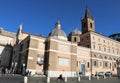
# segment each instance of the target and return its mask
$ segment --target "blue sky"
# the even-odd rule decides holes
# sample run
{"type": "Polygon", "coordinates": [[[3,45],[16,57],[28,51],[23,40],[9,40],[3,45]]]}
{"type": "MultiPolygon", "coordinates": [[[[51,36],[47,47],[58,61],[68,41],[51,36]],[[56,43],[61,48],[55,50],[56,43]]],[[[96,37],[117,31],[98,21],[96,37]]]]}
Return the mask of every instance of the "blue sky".
{"type": "Polygon", "coordinates": [[[44,36],[48,36],[49,33],[55,28],[55,24],[57,20],[61,20],[60,21],[62,25],[62,30],[64,30],[67,35],[73,30],[77,27],[80,31],[81,29],[81,18],[84,17],[85,9],[86,9],[86,5],[87,3],[90,13],[90,15],[94,17],[95,18],[95,22],[96,32],[102,33],[106,36],[110,35],[111,34],[120,32],[120,0],[0,0],[0,27],[1,27],[5,30],[12,32],[17,32],[17,30],[20,24],[23,24],[23,31],[26,32],[36,34],[41,34],[44,36]]]}

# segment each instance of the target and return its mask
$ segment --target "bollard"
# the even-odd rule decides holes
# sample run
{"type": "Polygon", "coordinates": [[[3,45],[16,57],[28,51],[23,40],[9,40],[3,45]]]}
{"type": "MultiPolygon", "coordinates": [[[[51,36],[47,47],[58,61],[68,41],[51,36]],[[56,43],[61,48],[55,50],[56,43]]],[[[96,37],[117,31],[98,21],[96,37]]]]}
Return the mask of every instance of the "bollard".
{"type": "Polygon", "coordinates": [[[27,83],[28,79],[27,76],[24,76],[24,83],[27,83]]]}
{"type": "Polygon", "coordinates": [[[104,76],[104,79],[106,79],[106,76],[104,76]]]}
{"type": "Polygon", "coordinates": [[[79,75],[78,80],[79,82],[81,80],[79,75]]]}
{"type": "Polygon", "coordinates": [[[65,82],[67,82],[67,77],[65,77],[65,82]]]}
{"type": "Polygon", "coordinates": [[[98,81],[99,80],[99,76],[97,76],[98,81]]]}
{"type": "Polygon", "coordinates": [[[89,74],[89,80],[91,80],[91,76],[89,74]]]}
{"type": "Polygon", "coordinates": [[[50,83],[50,77],[47,77],[47,83],[50,83]]]}
{"type": "Polygon", "coordinates": [[[110,77],[111,79],[111,74],[110,77]]]}

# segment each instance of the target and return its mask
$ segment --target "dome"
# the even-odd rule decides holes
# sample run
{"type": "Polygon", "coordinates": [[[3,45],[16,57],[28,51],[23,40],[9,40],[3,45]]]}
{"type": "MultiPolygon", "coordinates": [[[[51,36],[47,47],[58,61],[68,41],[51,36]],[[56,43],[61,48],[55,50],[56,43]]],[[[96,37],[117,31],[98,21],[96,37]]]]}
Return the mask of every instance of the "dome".
{"type": "Polygon", "coordinates": [[[64,31],[59,29],[55,29],[48,35],[51,36],[61,36],[66,37],[66,35],[64,31]]]}
{"type": "Polygon", "coordinates": [[[62,29],[61,31],[61,26],[60,22],[58,22],[54,25],[56,25],[56,28],[51,32],[50,32],[49,36],[51,36],[53,38],[63,40],[67,40],[67,37],[64,31],[62,29]]]}
{"type": "Polygon", "coordinates": [[[77,28],[71,32],[71,35],[81,34],[81,33],[77,28]]]}

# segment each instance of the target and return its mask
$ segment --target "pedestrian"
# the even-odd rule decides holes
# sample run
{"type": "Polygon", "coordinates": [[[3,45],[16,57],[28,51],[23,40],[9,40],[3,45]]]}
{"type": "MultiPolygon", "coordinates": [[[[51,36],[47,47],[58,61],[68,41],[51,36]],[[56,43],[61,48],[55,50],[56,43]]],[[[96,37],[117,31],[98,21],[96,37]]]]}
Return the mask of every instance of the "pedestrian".
{"type": "Polygon", "coordinates": [[[64,80],[61,73],[57,79],[57,83],[64,83],[64,80]]]}

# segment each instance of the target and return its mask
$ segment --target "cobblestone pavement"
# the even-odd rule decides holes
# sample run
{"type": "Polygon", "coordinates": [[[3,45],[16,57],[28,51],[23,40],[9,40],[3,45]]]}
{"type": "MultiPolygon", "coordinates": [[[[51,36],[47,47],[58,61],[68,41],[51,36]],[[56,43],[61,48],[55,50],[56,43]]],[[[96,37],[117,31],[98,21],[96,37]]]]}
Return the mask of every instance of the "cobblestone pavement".
{"type": "Polygon", "coordinates": [[[24,77],[23,76],[15,75],[10,75],[4,74],[6,75],[0,75],[0,83],[24,83],[24,77]]]}
{"type": "MultiPolygon", "coordinates": [[[[111,77],[113,78],[101,79],[97,80],[97,79],[88,80],[88,78],[83,79],[85,78],[81,78],[81,81],[79,82],[77,80],[77,78],[68,78],[68,81],[65,83],[116,83],[120,83],[120,79],[119,79],[116,77],[111,77]]],[[[0,83],[24,83],[24,76],[16,75],[0,75],[0,83]]],[[[32,76],[28,77],[28,83],[46,83],[46,77],[30,77],[32,76]]],[[[49,83],[59,83],[61,82],[57,82],[57,78],[51,78],[51,82],[49,83]]]]}

